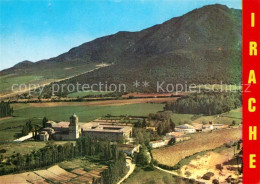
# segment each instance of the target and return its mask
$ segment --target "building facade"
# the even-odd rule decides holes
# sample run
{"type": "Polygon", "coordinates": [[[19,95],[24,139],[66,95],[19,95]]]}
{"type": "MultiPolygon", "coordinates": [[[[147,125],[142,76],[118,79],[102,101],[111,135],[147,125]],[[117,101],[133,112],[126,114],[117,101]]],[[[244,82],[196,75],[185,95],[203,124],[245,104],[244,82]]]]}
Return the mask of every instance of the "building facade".
{"type": "Polygon", "coordinates": [[[62,121],[63,122],[55,123],[54,121],[50,121],[46,123],[47,127],[42,129],[40,133],[40,140],[46,140],[50,139],[57,140],[75,140],[81,137],[88,137],[92,139],[104,140],[117,141],[121,139],[127,140],[128,139],[132,136],[132,126],[120,125],[114,125],[114,122],[109,122],[102,120],[97,120],[92,122],[86,123],[80,123],[79,120],[78,116],[74,113],[70,118],[70,122],[66,122],[62,121]]]}

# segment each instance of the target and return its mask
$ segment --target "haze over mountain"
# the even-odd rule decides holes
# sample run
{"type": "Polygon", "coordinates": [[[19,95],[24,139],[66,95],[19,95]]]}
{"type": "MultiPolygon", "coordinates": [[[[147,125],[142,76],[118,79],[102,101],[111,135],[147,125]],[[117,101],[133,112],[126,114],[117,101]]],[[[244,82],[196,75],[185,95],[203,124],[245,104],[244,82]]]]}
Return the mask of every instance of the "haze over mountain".
{"type": "MultiPolygon", "coordinates": [[[[47,79],[52,78],[55,73],[49,75],[48,70],[52,70],[57,67],[66,73],[69,67],[71,75],[78,74],[77,70],[83,71],[85,66],[93,66],[101,63],[114,64],[95,71],[73,77],[61,82],[64,83],[93,83],[97,82],[120,83],[128,84],[130,91],[137,91],[132,85],[134,81],[150,81],[150,86],[140,91],[155,91],[154,84],[158,81],[164,81],[176,84],[176,83],[217,84],[221,82],[230,84],[237,83],[241,81],[241,10],[231,9],[223,5],[215,4],[196,9],[182,16],[170,19],[162,24],[157,25],[138,32],[119,32],[115,34],[99,38],[81,45],[72,49],[67,52],[56,57],[34,63],[28,61],[24,61],[11,68],[1,71],[0,74],[4,76],[11,74],[18,76],[31,75],[39,72],[47,79]]],[[[90,67],[86,67],[86,72],[89,68],[90,67]]]]}

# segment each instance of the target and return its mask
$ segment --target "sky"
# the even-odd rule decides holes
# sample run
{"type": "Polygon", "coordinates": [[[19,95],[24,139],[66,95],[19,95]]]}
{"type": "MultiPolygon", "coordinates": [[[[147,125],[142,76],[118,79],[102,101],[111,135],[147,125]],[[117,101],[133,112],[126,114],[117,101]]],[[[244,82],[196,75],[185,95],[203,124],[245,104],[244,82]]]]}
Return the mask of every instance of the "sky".
{"type": "Polygon", "coordinates": [[[241,9],[241,0],[18,0],[0,0],[0,70],[11,67],[21,61],[28,60],[33,62],[57,56],[69,50],[74,47],[99,37],[115,33],[119,31],[138,31],[166,21],[173,17],[180,16],[196,8],[199,8],[205,5],[219,3],[227,6],[231,8],[241,9]]]}

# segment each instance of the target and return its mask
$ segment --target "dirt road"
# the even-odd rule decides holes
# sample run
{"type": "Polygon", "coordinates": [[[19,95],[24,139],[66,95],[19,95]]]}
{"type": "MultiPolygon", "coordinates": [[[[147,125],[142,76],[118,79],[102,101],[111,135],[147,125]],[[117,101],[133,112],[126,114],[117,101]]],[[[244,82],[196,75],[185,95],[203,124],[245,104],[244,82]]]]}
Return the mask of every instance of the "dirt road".
{"type": "Polygon", "coordinates": [[[128,173],[116,184],[120,184],[125,180],[132,174],[134,170],[136,165],[132,163],[131,159],[126,159],[126,163],[127,162],[129,166],[129,170],[128,173]]]}
{"type": "Polygon", "coordinates": [[[31,131],[28,135],[21,137],[13,141],[18,142],[22,142],[33,137],[33,133],[31,131]]]}

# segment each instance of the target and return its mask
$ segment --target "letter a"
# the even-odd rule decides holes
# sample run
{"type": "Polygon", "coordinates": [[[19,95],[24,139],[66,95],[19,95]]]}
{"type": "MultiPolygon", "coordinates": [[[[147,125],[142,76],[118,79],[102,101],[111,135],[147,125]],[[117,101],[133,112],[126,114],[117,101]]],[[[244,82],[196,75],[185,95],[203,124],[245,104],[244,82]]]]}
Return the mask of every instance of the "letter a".
{"type": "Polygon", "coordinates": [[[256,84],[255,70],[254,72],[254,70],[250,70],[249,75],[248,83],[251,84],[251,83],[256,84]]]}

